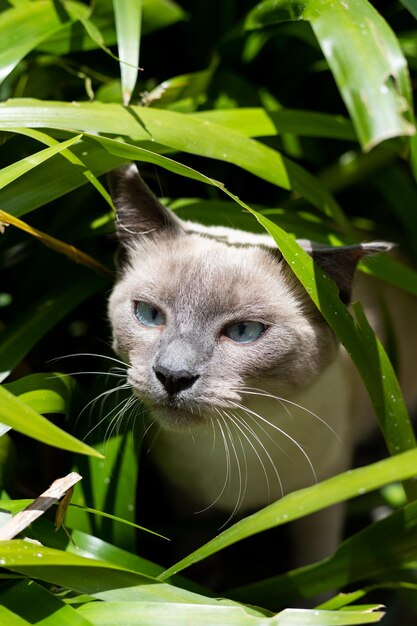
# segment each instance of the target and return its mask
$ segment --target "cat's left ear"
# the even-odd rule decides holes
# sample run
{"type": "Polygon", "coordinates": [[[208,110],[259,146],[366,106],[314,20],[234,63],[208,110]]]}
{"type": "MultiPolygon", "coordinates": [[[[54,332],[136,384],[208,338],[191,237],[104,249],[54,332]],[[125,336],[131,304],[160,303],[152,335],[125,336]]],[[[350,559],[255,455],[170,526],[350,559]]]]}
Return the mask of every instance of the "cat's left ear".
{"type": "Polygon", "coordinates": [[[347,246],[333,247],[320,244],[306,240],[297,240],[301,247],[309,253],[313,258],[314,262],[326,272],[336,283],[339,289],[339,294],[340,298],[346,305],[350,303],[353,279],[358,262],[364,257],[380,253],[386,252],[393,248],[396,244],[380,241],[347,246]]]}
{"type": "Polygon", "coordinates": [[[119,167],[108,174],[108,183],[113,202],[116,210],[116,231],[120,244],[119,262],[122,266],[130,251],[134,246],[135,242],[145,237],[153,238],[164,232],[174,235],[183,233],[181,222],[173,213],[164,207],[142,178],[134,164],[130,164],[119,167]]]}

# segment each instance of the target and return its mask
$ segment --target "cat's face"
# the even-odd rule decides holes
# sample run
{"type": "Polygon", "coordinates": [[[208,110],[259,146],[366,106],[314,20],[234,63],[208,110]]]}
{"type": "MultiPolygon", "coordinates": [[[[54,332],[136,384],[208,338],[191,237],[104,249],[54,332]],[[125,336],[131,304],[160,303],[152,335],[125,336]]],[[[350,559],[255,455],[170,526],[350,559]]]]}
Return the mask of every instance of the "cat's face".
{"type": "Polygon", "coordinates": [[[335,351],[335,342],[329,328],[312,310],[312,306],[291,278],[291,273],[272,251],[254,247],[236,247],[194,234],[181,234],[142,239],[132,250],[129,265],[114,288],[109,305],[115,349],[129,363],[128,380],[136,394],[149,405],[154,416],[169,428],[185,428],[216,415],[216,408],[231,406],[230,401],[241,402],[245,391],[251,388],[272,389],[281,396],[309,384],[331,360],[335,351]]]}

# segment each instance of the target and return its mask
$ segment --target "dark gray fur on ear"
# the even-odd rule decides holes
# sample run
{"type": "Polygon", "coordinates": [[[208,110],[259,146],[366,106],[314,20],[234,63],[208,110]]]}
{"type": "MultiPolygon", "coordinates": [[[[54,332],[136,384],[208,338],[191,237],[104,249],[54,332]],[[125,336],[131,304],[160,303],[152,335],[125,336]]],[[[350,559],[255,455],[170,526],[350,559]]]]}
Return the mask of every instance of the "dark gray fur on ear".
{"type": "Polygon", "coordinates": [[[298,240],[298,243],[312,256],[315,263],[325,271],[336,283],[339,289],[339,295],[341,300],[346,304],[350,304],[353,279],[357,264],[363,257],[389,251],[396,245],[392,243],[379,241],[352,245],[347,246],[333,247],[320,244],[306,240],[298,240]]]}
{"type": "Polygon", "coordinates": [[[181,222],[172,212],[165,208],[143,180],[134,164],[128,164],[111,171],[108,175],[108,183],[111,195],[116,211],[116,230],[121,246],[119,260],[122,265],[129,250],[140,237],[154,237],[167,230],[172,234],[178,234],[182,232],[181,222]]]}

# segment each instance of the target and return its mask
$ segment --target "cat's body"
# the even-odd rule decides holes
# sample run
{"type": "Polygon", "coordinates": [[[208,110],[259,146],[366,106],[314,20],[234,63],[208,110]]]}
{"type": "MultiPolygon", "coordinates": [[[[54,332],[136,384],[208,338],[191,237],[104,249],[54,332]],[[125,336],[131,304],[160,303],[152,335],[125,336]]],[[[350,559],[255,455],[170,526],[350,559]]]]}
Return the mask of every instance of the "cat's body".
{"type": "MultiPolygon", "coordinates": [[[[133,390],[150,409],[151,418],[161,427],[151,450],[156,463],[166,480],[195,504],[196,509],[214,507],[225,511],[225,517],[259,508],[291,492],[349,468],[354,446],[372,427],[371,410],[365,390],[349,358],[338,345],[332,332],[278,253],[272,238],[219,227],[210,228],[179,220],[162,207],[132,169],[122,169],[113,175],[111,187],[118,213],[118,231],[121,242],[121,274],[110,299],[109,310],[116,352],[129,363],[128,380],[133,390]]],[[[299,532],[299,551],[307,561],[317,559],[333,550],[340,534],[341,514],[337,507],[310,520],[310,533],[299,532]]],[[[335,255],[332,250],[319,247],[311,253],[338,284],[342,299],[348,302],[355,265],[362,255],[384,249],[383,244],[347,248],[335,255]]],[[[380,325],[376,296],[365,286],[364,294],[375,326],[380,325]]],[[[413,355],[410,341],[406,360],[413,355]]]]}

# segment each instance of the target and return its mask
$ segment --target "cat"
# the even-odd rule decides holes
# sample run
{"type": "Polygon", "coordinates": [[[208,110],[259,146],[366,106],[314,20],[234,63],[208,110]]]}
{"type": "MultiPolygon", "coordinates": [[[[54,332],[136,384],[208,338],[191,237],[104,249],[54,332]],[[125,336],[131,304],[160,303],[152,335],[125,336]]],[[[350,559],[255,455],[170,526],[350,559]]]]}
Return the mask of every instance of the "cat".
{"type": "MultiPolygon", "coordinates": [[[[119,274],[108,304],[115,352],[128,364],[127,379],[135,395],[144,403],[159,431],[152,448],[153,459],[165,481],[200,508],[222,509],[229,519],[260,508],[284,495],[349,469],[354,447],[376,424],[363,383],[335,336],[294,275],[269,236],[222,227],[209,227],[182,220],[162,205],[141,178],[134,164],[110,172],[109,185],[117,213],[116,228],[119,244],[119,274]]],[[[344,507],[336,506],[293,524],[296,548],[295,564],[315,561],[331,553],[340,541],[344,507]]],[[[317,263],[335,280],[343,303],[349,304],[355,267],[363,256],[390,250],[390,244],[379,242],[336,248],[300,241],[317,263]]],[[[358,285],[374,327],[382,327],[378,294],[364,279],[358,285]]],[[[404,359],[413,359],[410,341],[404,359]]],[[[410,378],[412,391],[409,400],[415,403],[415,391],[410,378]]],[[[417,346],[415,328],[412,339],[417,346]]]]}

